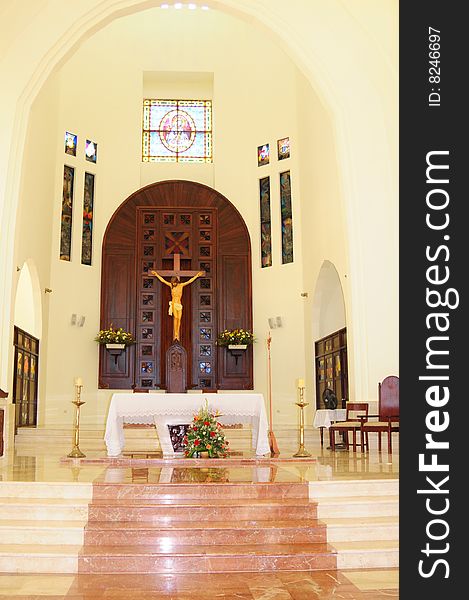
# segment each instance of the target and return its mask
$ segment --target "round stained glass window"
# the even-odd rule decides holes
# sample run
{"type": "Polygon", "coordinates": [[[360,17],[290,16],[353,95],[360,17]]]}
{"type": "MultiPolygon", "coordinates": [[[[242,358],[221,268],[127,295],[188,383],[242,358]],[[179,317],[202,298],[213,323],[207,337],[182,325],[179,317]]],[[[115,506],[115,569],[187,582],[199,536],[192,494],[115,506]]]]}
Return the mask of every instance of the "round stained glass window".
{"type": "Polygon", "coordinates": [[[166,148],[172,152],[182,153],[189,149],[195,140],[196,128],[193,118],[186,112],[180,109],[170,111],[164,115],[160,123],[159,131],[159,135],[162,143],[166,148]]]}

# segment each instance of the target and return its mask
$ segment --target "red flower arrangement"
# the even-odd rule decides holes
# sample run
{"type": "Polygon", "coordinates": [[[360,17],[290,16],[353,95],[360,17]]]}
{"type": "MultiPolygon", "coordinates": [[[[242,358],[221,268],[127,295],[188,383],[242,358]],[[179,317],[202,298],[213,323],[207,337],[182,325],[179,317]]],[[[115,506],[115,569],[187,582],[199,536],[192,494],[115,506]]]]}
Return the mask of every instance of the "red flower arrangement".
{"type": "Polygon", "coordinates": [[[198,456],[200,452],[208,452],[209,458],[220,457],[226,457],[229,442],[226,441],[221,424],[217,421],[218,413],[212,413],[208,408],[208,401],[206,400],[205,406],[200,409],[198,414],[194,415],[193,421],[184,439],[185,451],[185,456],[191,458],[198,456]]]}

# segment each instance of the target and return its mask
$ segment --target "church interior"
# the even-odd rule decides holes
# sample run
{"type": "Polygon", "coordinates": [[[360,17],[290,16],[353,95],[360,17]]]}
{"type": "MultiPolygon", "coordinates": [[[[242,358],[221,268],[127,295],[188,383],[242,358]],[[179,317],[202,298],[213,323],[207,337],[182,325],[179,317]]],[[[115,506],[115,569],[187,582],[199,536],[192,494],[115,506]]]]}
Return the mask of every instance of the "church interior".
{"type": "Polygon", "coordinates": [[[398,3],[394,0],[212,0],[191,3],[148,0],[86,0],[71,4],[56,0],[3,0],[0,4],[0,362],[0,598],[95,600],[126,598],[241,598],[249,600],[370,600],[398,596],[399,412],[398,196],[398,3]]]}

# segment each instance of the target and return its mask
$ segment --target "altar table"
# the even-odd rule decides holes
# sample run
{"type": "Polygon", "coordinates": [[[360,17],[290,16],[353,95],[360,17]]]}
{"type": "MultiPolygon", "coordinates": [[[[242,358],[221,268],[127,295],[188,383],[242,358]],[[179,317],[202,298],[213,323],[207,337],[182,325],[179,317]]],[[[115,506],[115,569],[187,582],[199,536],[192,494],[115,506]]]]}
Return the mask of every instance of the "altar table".
{"type": "Polygon", "coordinates": [[[164,454],[174,454],[169,436],[168,425],[191,423],[194,416],[204,404],[207,398],[209,409],[220,412],[219,422],[222,424],[247,423],[252,425],[252,446],[258,456],[270,453],[270,447],[268,439],[268,426],[263,394],[240,394],[233,393],[221,394],[148,393],[114,393],[111,399],[104,438],[108,456],[119,456],[125,445],[123,424],[155,424],[164,454]]]}

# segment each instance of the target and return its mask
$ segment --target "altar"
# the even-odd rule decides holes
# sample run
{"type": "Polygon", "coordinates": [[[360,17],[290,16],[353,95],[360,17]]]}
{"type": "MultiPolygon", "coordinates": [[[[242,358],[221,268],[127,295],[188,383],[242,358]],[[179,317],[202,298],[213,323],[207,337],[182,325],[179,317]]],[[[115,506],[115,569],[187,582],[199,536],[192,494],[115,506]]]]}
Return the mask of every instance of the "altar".
{"type": "Polygon", "coordinates": [[[270,447],[268,439],[268,425],[263,395],[251,393],[205,394],[170,393],[114,393],[111,399],[104,438],[108,456],[120,456],[125,444],[123,424],[155,424],[163,454],[173,457],[174,453],[169,432],[168,425],[174,425],[191,423],[194,416],[207,400],[209,409],[220,412],[219,423],[228,425],[238,423],[250,424],[252,428],[252,447],[258,457],[270,453],[270,447]]]}

